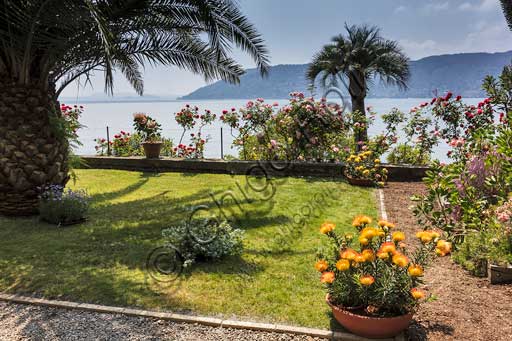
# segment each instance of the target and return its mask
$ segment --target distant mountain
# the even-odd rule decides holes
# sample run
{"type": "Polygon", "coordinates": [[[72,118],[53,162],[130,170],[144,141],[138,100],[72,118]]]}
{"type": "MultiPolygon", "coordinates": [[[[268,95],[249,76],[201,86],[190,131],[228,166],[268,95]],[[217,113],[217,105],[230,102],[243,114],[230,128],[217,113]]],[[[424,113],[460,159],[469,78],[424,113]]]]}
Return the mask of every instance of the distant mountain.
{"type": "MultiPolygon", "coordinates": [[[[416,98],[431,97],[436,91],[440,94],[448,90],[466,97],[483,97],[484,93],[481,88],[483,78],[487,75],[497,75],[501,73],[503,66],[512,62],[512,51],[500,53],[466,53],[449,55],[431,56],[410,63],[411,77],[408,90],[403,91],[395,87],[387,86],[376,80],[370,90],[369,97],[384,98],[416,98]]],[[[256,69],[250,69],[242,76],[239,86],[220,81],[199,89],[179,99],[193,100],[198,99],[248,99],[261,97],[278,99],[288,98],[290,91],[300,91],[309,93],[305,75],[308,64],[300,64],[296,65],[279,65],[271,67],[268,78],[262,79],[256,69]]],[[[321,94],[321,89],[316,91],[321,94]]]]}
{"type": "MultiPolygon", "coordinates": [[[[86,96],[80,96],[78,99],[78,103],[106,103],[129,102],[162,102],[176,100],[177,95],[171,95],[167,96],[161,95],[155,95],[147,94],[149,95],[139,96],[134,94],[128,93],[117,93],[113,95],[115,96],[110,96],[104,93],[93,93],[92,95],[86,96]]],[[[61,103],[74,103],[77,101],[77,97],[66,97],[63,96],[58,98],[61,103]]]]}

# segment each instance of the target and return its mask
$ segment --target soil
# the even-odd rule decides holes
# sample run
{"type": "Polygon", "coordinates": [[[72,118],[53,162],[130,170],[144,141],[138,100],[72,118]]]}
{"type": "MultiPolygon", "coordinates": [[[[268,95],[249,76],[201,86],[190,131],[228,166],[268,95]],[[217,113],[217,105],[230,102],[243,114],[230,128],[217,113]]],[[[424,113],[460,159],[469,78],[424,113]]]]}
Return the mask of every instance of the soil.
{"type": "MultiPolygon", "coordinates": [[[[414,317],[414,321],[410,326],[407,333],[410,340],[499,340],[508,341],[512,340],[512,285],[491,285],[487,278],[475,278],[448,257],[438,258],[426,272],[425,277],[425,289],[438,298],[434,301],[422,304],[414,317]]],[[[416,231],[421,229],[409,208],[413,204],[410,199],[411,195],[425,192],[423,183],[391,182],[383,189],[388,219],[393,222],[406,233],[408,240],[413,240],[416,231]]]]}

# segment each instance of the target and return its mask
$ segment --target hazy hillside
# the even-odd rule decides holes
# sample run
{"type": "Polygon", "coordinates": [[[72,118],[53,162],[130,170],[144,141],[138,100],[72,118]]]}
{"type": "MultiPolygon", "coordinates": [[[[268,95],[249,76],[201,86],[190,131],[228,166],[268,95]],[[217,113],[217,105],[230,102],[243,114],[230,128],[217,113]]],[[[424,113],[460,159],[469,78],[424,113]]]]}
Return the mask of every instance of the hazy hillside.
{"type": "MultiPolygon", "coordinates": [[[[450,90],[465,97],[479,97],[484,96],[481,87],[482,80],[487,74],[498,75],[504,66],[512,61],[512,51],[501,53],[470,53],[427,57],[416,61],[411,61],[411,72],[412,76],[407,91],[402,91],[395,87],[386,87],[377,80],[370,90],[370,97],[430,97],[436,90],[440,93],[450,90]]],[[[233,85],[220,81],[201,88],[182,98],[185,99],[244,99],[261,97],[268,98],[287,98],[290,91],[302,91],[307,93],[307,82],[304,76],[308,64],[298,65],[278,65],[271,68],[269,76],[263,80],[255,69],[249,69],[245,75],[241,77],[241,84],[233,85]]]]}

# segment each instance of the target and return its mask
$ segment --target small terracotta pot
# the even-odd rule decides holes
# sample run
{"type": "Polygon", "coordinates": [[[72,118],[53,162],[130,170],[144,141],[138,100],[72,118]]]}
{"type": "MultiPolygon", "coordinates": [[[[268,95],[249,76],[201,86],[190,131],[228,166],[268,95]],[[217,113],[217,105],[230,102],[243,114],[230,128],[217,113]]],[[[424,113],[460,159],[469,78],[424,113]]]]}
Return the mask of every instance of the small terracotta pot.
{"type": "Polygon", "coordinates": [[[144,142],[142,144],[146,158],[159,158],[162,146],[162,142],[144,142]]]}
{"type": "Polygon", "coordinates": [[[334,316],[341,325],[349,331],[357,335],[369,338],[373,338],[377,339],[382,338],[390,338],[397,335],[408,327],[412,319],[413,315],[412,313],[395,317],[386,317],[382,318],[378,317],[372,317],[355,314],[347,309],[333,305],[329,300],[329,296],[327,294],[326,299],[327,304],[331,307],[334,316]]]}

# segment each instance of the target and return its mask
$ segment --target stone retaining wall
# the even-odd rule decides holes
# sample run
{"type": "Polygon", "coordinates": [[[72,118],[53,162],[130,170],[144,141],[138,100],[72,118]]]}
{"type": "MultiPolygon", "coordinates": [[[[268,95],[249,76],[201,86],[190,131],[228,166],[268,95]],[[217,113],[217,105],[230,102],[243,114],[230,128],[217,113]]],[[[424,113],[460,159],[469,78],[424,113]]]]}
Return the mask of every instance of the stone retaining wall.
{"type": "MultiPolygon", "coordinates": [[[[154,159],[147,159],[143,157],[117,157],[95,156],[81,156],[86,163],[88,168],[101,169],[115,169],[135,171],[154,172],[212,173],[246,175],[289,176],[306,176],[326,178],[342,178],[343,163],[292,162],[248,161],[229,161],[214,159],[188,160],[168,158],[154,159]]],[[[388,170],[389,181],[421,181],[428,167],[384,165],[388,170]]]]}

